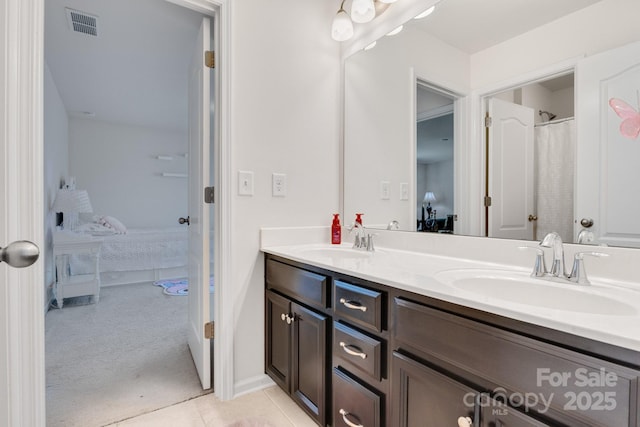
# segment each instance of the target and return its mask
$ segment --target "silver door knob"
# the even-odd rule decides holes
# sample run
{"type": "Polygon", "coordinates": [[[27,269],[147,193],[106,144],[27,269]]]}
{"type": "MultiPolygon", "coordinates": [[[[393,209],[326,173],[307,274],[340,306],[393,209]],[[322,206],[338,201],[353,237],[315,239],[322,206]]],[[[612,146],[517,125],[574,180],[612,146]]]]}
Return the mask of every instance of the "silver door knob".
{"type": "Polygon", "coordinates": [[[0,262],[5,262],[9,265],[16,268],[23,268],[32,265],[39,258],[39,247],[30,241],[15,241],[4,248],[0,248],[0,262]]]}
{"type": "Polygon", "coordinates": [[[186,217],[188,218],[181,217],[178,221],[181,224],[185,224],[190,225],[190,216],[186,217]]]}
{"type": "Polygon", "coordinates": [[[585,228],[589,228],[594,225],[594,220],[590,218],[583,218],[582,220],[581,218],[580,224],[585,228]]]}

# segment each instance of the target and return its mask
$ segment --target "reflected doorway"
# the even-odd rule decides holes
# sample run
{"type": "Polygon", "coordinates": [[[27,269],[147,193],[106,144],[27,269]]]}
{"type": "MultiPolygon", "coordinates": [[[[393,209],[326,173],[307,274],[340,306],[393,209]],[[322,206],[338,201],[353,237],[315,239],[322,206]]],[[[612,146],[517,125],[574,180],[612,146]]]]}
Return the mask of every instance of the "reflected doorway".
{"type": "Polygon", "coordinates": [[[418,80],[416,94],[416,230],[423,232],[453,233],[454,215],[454,146],[455,142],[454,129],[454,97],[445,91],[418,80]]]}
{"type": "Polygon", "coordinates": [[[569,72],[497,93],[485,99],[485,109],[487,113],[485,143],[486,172],[484,205],[485,215],[485,236],[526,240],[540,240],[547,232],[557,231],[565,242],[574,242],[575,135],[574,120],[574,74],[569,72]]]}

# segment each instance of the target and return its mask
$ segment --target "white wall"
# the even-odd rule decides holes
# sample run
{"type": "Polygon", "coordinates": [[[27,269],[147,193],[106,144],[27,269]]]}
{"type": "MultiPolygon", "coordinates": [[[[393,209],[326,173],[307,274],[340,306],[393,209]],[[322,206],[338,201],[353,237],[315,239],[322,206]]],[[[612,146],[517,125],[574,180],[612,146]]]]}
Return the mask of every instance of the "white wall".
{"type": "Polygon", "coordinates": [[[77,189],[87,189],[95,214],[115,216],[128,227],[178,227],[178,218],[187,215],[187,179],[162,177],[161,172],[187,173],[187,159],[181,155],[187,153],[187,134],[181,132],[123,124],[117,124],[82,118],[71,118],[70,123],[69,174],[76,177],[77,189]],[[158,155],[174,157],[171,161],[157,160],[158,155]]]}
{"type": "Polygon", "coordinates": [[[54,266],[52,250],[52,235],[51,231],[55,226],[55,214],[51,210],[58,189],[68,174],[69,130],[69,121],[67,113],[49,69],[45,63],[44,72],[44,199],[45,239],[44,257],[45,263],[45,302],[49,302],[51,287],[55,279],[54,274],[54,266]]]}
{"type": "Polygon", "coordinates": [[[332,2],[309,0],[273,0],[265,1],[233,0],[230,4],[232,8],[232,52],[231,103],[232,113],[231,134],[233,182],[224,184],[232,187],[233,197],[231,209],[232,223],[221,225],[230,228],[232,235],[231,280],[223,285],[235,311],[234,340],[236,393],[264,376],[264,261],[259,249],[259,229],[263,226],[330,225],[333,213],[339,210],[340,45],[330,38],[330,24],[339,4],[332,2]],[[254,171],[256,193],[252,196],[238,196],[237,170],[254,171]],[[287,197],[271,197],[271,176],[273,172],[286,173],[287,181],[287,197]]]}

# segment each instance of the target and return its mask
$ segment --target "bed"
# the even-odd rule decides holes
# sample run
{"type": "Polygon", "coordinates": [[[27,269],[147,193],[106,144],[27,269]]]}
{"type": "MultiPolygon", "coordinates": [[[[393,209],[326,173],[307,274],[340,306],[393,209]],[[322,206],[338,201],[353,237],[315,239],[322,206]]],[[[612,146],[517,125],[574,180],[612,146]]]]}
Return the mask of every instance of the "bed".
{"type": "MultiPolygon", "coordinates": [[[[124,232],[100,230],[93,224],[88,227],[81,227],[79,231],[102,239],[99,262],[99,267],[101,286],[104,286],[187,277],[188,246],[188,229],[184,227],[158,228],[128,228],[124,232]]],[[[82,274],[93,268],[88,258],[80,256],[75,256],[69,261],[70,274],[82,274]]]]}

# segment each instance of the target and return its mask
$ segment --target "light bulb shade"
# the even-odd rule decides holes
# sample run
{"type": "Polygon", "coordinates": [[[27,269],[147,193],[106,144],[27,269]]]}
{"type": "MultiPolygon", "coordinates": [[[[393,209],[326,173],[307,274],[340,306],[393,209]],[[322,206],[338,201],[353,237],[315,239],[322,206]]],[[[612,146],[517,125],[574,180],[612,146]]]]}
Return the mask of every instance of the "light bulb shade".
{"type": "Polygon", "coordinates": [[[52,209],[54,212],[73,213],[89,213],[93,211],[88,194],[86,190],[78,190],[60,189],[57,193],[52,209]]]}
{"type": "Polygon", "coordinates": [[[365,23],[370,21],[375,18],[375,6],[373,0],[353,0],[351,8],[351,18],[354,22],[359,23],[365,23]]]}
{"type": "Polygon", "coordinates": [[[428,202],[428,203],[437,201],[434,193],[430,191],[427,191],[425,194],[423,201],[424,202],[428,202]]]}
{"type": "Polygon", "coordinates": [[[414,19],[421,19],[426,17],[433,13],[435,9],[435,5],[432,6],[423,12],[414,17],[414,19]]]}
{"type": "Polygon", "coordinates": [[[335,16],[332,24],[331,33],[332,38],[337,41],[344,41],[349,39],[353,36],[354,32],[353,24],[351,20],[345,11],[342,8],[335,16]]]}

